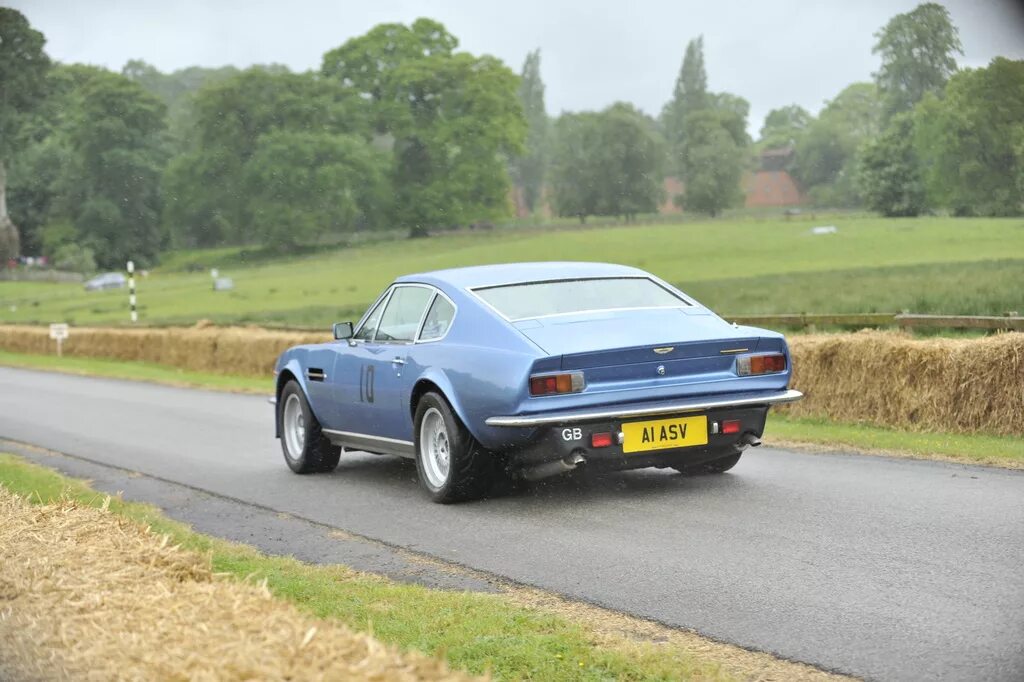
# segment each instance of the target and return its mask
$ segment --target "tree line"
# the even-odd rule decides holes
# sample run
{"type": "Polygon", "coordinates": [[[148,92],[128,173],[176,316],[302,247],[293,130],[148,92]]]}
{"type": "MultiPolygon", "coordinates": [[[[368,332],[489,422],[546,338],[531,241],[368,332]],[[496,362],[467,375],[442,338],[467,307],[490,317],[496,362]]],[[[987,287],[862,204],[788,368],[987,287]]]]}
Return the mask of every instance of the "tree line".
{"type": "Polygon", "coordinates": [[[865,206],[891,216],[943,210],[958,215],[1017,215],[1024,206],[1024,62],[998,58],[984,69],[959,69],[960,41],[946,9],[931,2],[894,18],[875,35],[881,65],[872,82],[850,84],[815,115],[796,105],[770,111],[755,141],[748,134],[749,103],[737,95],[709,90],[702,36],[688,42],[670,99],[655,118],[622,101],[598,111],[547,113],[539,50],[528,54],[519,76],[495,58],[460,52],[457,38],[435,20],[380,25],[326,53],[318,70],[297,74],[280,65],[212,69],[193,67],[167,74],[134,59],[118,73],[95,67],[54,63],[45,54],[45,39],[18,11],[0,7],[0,264],[17,253],[46,254],[61,268],[119,267],[127,258],[152,264],[164,249],[234,244],[285,250],[336,240],[353,231],[399,227],[418,237],[432,230],[500,220],[510,215],[513,186],[531,213],[544,207],[561,216],[616,215],[627,221],[655,210],[667,199],[688,210],[716,215],[742,200],[741,179],[766,149],[790,149],[787,168],[816,206],[865,206]],[[680,180],[682,193],[666,198],[663,180],[670,175],[680,180]]]}
{"type": "Polygon", "coordinates": [[[0,257],[22,252],[51,254],[57,265],[80,269],[121,266],[128,258],[152,264],[163,249],[249,243],[286,251],[362,229],[401,227],[418,236],[431,229],[499,219],[508,215],[509,160],[522,154],[526,127],[517,93],[519,78],[496,58],[457,51],[458,41],[438,22],[422,18],[409,25],[383,24],[325,54],[319,72],[294,73],[279,65],[216,69],[193,68],[165,75],[141,61],[130,61],[119,74],[95,67],[52,63],[44,52],[44,38],[15,10],[0,8],[0,66],[4,90],[20,94],[18,99],[0,98],[4,169],[11,214],[3,213],[5,231],[0,257]]]}

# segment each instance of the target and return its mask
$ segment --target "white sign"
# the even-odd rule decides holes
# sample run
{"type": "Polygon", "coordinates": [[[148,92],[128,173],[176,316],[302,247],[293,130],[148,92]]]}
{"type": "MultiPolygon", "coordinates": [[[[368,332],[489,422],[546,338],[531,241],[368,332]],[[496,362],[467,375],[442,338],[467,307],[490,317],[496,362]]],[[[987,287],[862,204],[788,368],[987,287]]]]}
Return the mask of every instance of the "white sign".
{"type": "Polygon", "coordinates": [[[69,337],[69,325],[65,323],[56,323],[49,326],[49,334],[50,338],[55,340],[57,344],[57,353],[58,357],[62,357],[62,347],[64,340],[69,337]]]}
{"type": "Polygon", "coordinates": [[[49,335],[51,339],[61,341],[69,337],[69,325],[64,323],[58,323],[56,324],[50,324],[49,329],[49,335]]]}
{"type": "Polygon", "coordinates": [[[134,263],[133,261],[129,260],[127,263],[127,270],[129,274],[135,273],[134,272],[135,268],[134,263]]]}

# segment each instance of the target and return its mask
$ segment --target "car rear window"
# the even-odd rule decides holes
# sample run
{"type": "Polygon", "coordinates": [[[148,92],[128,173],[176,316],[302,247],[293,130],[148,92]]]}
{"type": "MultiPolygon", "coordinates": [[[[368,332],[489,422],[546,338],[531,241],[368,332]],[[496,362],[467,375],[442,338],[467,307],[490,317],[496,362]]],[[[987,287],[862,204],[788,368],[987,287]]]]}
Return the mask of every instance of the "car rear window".
{"type": "Polygon", "coordinates": [[[648,278],[638,277],[634,278],[597,278],[534,282],[474,289],[474,293],[508,319],[517,320],[547,316],[579,313],[600,310],[689,306],[689,302],[648,278]]]}

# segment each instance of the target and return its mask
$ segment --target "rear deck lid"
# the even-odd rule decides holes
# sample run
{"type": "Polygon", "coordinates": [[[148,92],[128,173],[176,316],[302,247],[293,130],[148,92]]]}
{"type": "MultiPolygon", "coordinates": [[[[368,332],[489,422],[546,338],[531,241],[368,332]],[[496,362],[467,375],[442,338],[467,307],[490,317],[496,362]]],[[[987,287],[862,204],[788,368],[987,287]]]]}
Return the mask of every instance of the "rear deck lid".
{"type": "Polygon", "coordinates": [[[714,356],[727,352],[755,351],[759,338],[747,335],[704,308],[695,306],[683,309],[670,308],[615,311],[558,316],[516,322],[514,326],[549,355],[562,355],[562,369],[577,369],[655,361],[714,356]]]}

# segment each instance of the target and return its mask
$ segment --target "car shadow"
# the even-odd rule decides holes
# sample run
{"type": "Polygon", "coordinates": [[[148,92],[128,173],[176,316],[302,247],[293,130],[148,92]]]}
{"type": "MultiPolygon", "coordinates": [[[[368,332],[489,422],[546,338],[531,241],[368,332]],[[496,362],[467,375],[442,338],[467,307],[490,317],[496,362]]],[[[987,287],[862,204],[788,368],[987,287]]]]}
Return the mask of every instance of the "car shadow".
{"type": "Polygon", "coordinates": [[[744,485],[743,476],[732,473],[713,475],[683,475],[671,469],[644,468],[624,471],[598,472],[581,471],[546,479],[526,485],[515,491],[513,496],[553,505],[565,503],[575,505],[623,500],[635,501],[639,498],[652,499],[667,496],[693,498],[744,485]]]}
{"type": "MultiPolygon", "coordinates": [[[[481,502],[503,500],[510,504],[535,504],[550,508],[568,505],[606,504],[610,501],[635,501],[639,498],[650,499],[673,496],[689,500],[698,500],[708,495],[716,495],[725,490],[737,490],[751,485],[749,477],[744,477],[742,461],[734,471],[723,474],[683,475],[671,469],[648,468],[623,471],[596,472],[583,469],[534,482],[519,481],[512,484],[498,483],[482,500],[460,504],[477,506],[481,502]]],[[[370,486],[404,495],[420,492],[415,461],[409,459],[386,455],[375,455],[359,452],[345,452],[332,476],[353,484],[370,486]]]]}

